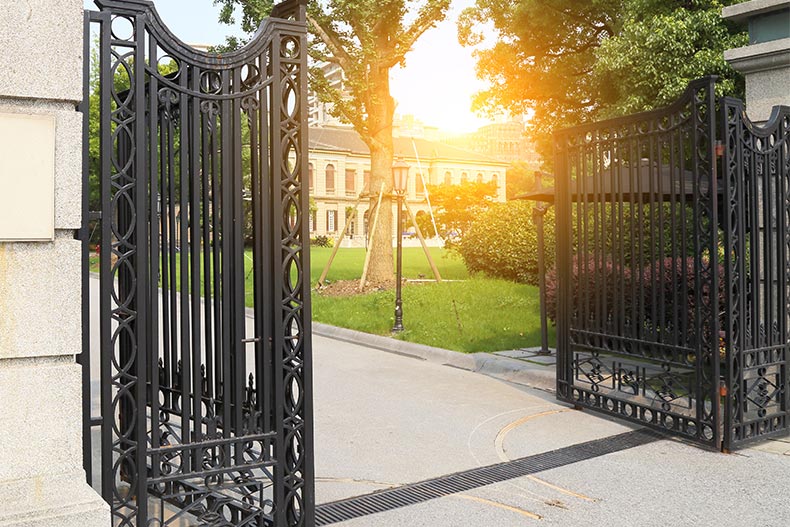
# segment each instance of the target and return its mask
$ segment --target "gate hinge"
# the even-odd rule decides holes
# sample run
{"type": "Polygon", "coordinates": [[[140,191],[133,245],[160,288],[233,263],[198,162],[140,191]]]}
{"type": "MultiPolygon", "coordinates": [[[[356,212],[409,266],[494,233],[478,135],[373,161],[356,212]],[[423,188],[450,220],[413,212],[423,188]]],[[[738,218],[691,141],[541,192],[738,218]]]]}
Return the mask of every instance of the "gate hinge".
{"type": "Polygon", "coordinates": [[[88,232],[88,228],[86,227],[82,227],[74,231],[74,239],[77,240],[81,241],[85,241],[87,240],[89,235],[88,232]]]}

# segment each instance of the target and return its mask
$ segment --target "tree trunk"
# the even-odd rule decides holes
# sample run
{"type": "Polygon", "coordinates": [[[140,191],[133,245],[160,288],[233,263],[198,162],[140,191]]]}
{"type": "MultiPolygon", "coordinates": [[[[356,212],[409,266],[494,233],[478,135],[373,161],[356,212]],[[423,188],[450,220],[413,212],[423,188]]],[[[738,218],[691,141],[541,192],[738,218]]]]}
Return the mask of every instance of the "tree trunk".
{"type": "Polygon", "coordinates": [[[381,67],[371,75],[371,95],[379,104],[371,105],[368,117],[368,128],[370,135],[368,143],[371,157],[370,200],[371,219],[373,216],[379,193],[383,189],[384,193],[375,234],[371,232],[372,242],[368,249],[371,253],[367,281],[371,283],[388,282],[394,280],[392,235],[393,229],[392,201],[391,196],[393,186],[392,167],[394,152],[392,134],[392,125],[394,110],[394,102],[390,94],[389,81],[389,68],[381,67]]]}

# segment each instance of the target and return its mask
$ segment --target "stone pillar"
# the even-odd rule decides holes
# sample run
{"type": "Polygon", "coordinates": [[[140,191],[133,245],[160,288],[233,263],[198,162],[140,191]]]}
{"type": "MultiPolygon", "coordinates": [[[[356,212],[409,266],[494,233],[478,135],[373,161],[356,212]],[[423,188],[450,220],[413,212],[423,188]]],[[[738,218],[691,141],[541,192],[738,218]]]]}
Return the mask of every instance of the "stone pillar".
{"type": "Polygon", "coordinates": [[[750,44],[744,47],[725,51],[724,57],[734,68],[746,76],[746,106],[750,119],[758,122],[767,120],[773,106],[790,104],[790,0],[753,0],[725,7],[722,12],[722,18],[749,27],[750,44]]]}
{"type": "MultiPolygon", "coordinates": [[[[50,193],[54,174],[54,208],[44,220],[50,230],[49,241],[0,241],[0,425],[0,526],[5,527],[106,527],[110,525],[109,506],[87,485],[82,465],[82,416],[81,373],[74,357],[81,352],[81,320],[80,243],[74,239],[75,230],[81,226],[82,114],[75,110],[82,98],[83,4],[81,0],[21,0],[1,3],[0,21],[0,136],[13,137],[20,115],[46,116],[41,130],[50,130],[38,137],[35,129],[31,134],[48,166],[50,193]]],[[[28,165],[24,158],[4,164],[0,159],[0,170],[13,173],[0,173],[0,192],[10,192],[14,181],[30,180],[35,158],[28,165]]],[[[6,220],[5,233],[18,228],[6,220]]]]}

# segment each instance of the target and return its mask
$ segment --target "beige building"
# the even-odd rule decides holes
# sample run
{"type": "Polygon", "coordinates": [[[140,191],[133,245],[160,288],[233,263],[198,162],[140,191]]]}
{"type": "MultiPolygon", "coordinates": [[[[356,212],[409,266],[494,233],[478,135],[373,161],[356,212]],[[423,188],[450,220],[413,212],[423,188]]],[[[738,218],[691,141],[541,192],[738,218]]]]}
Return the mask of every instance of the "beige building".
{"type": "MultiPolygon", "coordinates": [[[[309,172],[310,194],[314,199],[318,209],[309,217],[311,234],[335,237],[342,231],[347,215],[353,208],[357,207],[357,219],[352,226],[350,244],[363,245],[368,219],[369,199],[360,199],[360,194],[367,193],[369,184],[370,166],[369,149],[353,129],[346,127],[325,126],[310,128],[309,172]]],[[[508,164],[481,154],[467,151],[441,143],[420,138],[394,137],[395,156],[410,164],[408,187],[406,198],[409,206],[417,215],[430,213],[425,185],[434,184],[458,184],[464,180],[487,182],[496,181],[498,188],[497,200],[505,202],[506,172],[508,164]]]]}
{"type": "Polygon", "coordinates": [[[540,157],[535,151],[526,134],[526,129],[523,122],[514,120],[489,124],[480,128],[475,132],[446,139],[445,143],[461,148],[473,151],[507,163],[524,162],[536,166],[540,164],[540,157]]]}

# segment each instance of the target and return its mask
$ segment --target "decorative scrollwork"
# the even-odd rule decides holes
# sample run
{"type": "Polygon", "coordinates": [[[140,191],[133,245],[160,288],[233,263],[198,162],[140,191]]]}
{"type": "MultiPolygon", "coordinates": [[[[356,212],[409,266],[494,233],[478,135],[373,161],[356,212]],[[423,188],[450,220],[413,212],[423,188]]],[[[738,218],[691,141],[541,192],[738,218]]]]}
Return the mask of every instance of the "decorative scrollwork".
{"type": "Polygon", "coordinates": [[[312,513],[305,504],[313,503],[310,385],[309,279],[306,275],[306,226],[303,217],[307,196],[302,173],[306,164],[306,69],[304,21],[268,20],[256,39],[239,51],[217,56],[191,49],[169,33],[150,2],[96,0],[102,12],[88,17],[99,29],[101,169],[102,225],[101,295],[103,376],[105,429],[112,439],[102,450],[105,498],[110,502],[114,525],[158,527],[174,523],[166,509],[175,507],[205,526],[303,526],[312,513]],[[245,260],[247,239],[253,244],[253,290],[245,290],[245,260]],[[255,335],[248,335],[244,325],[247,296],[254,296],[255,335]]]}

